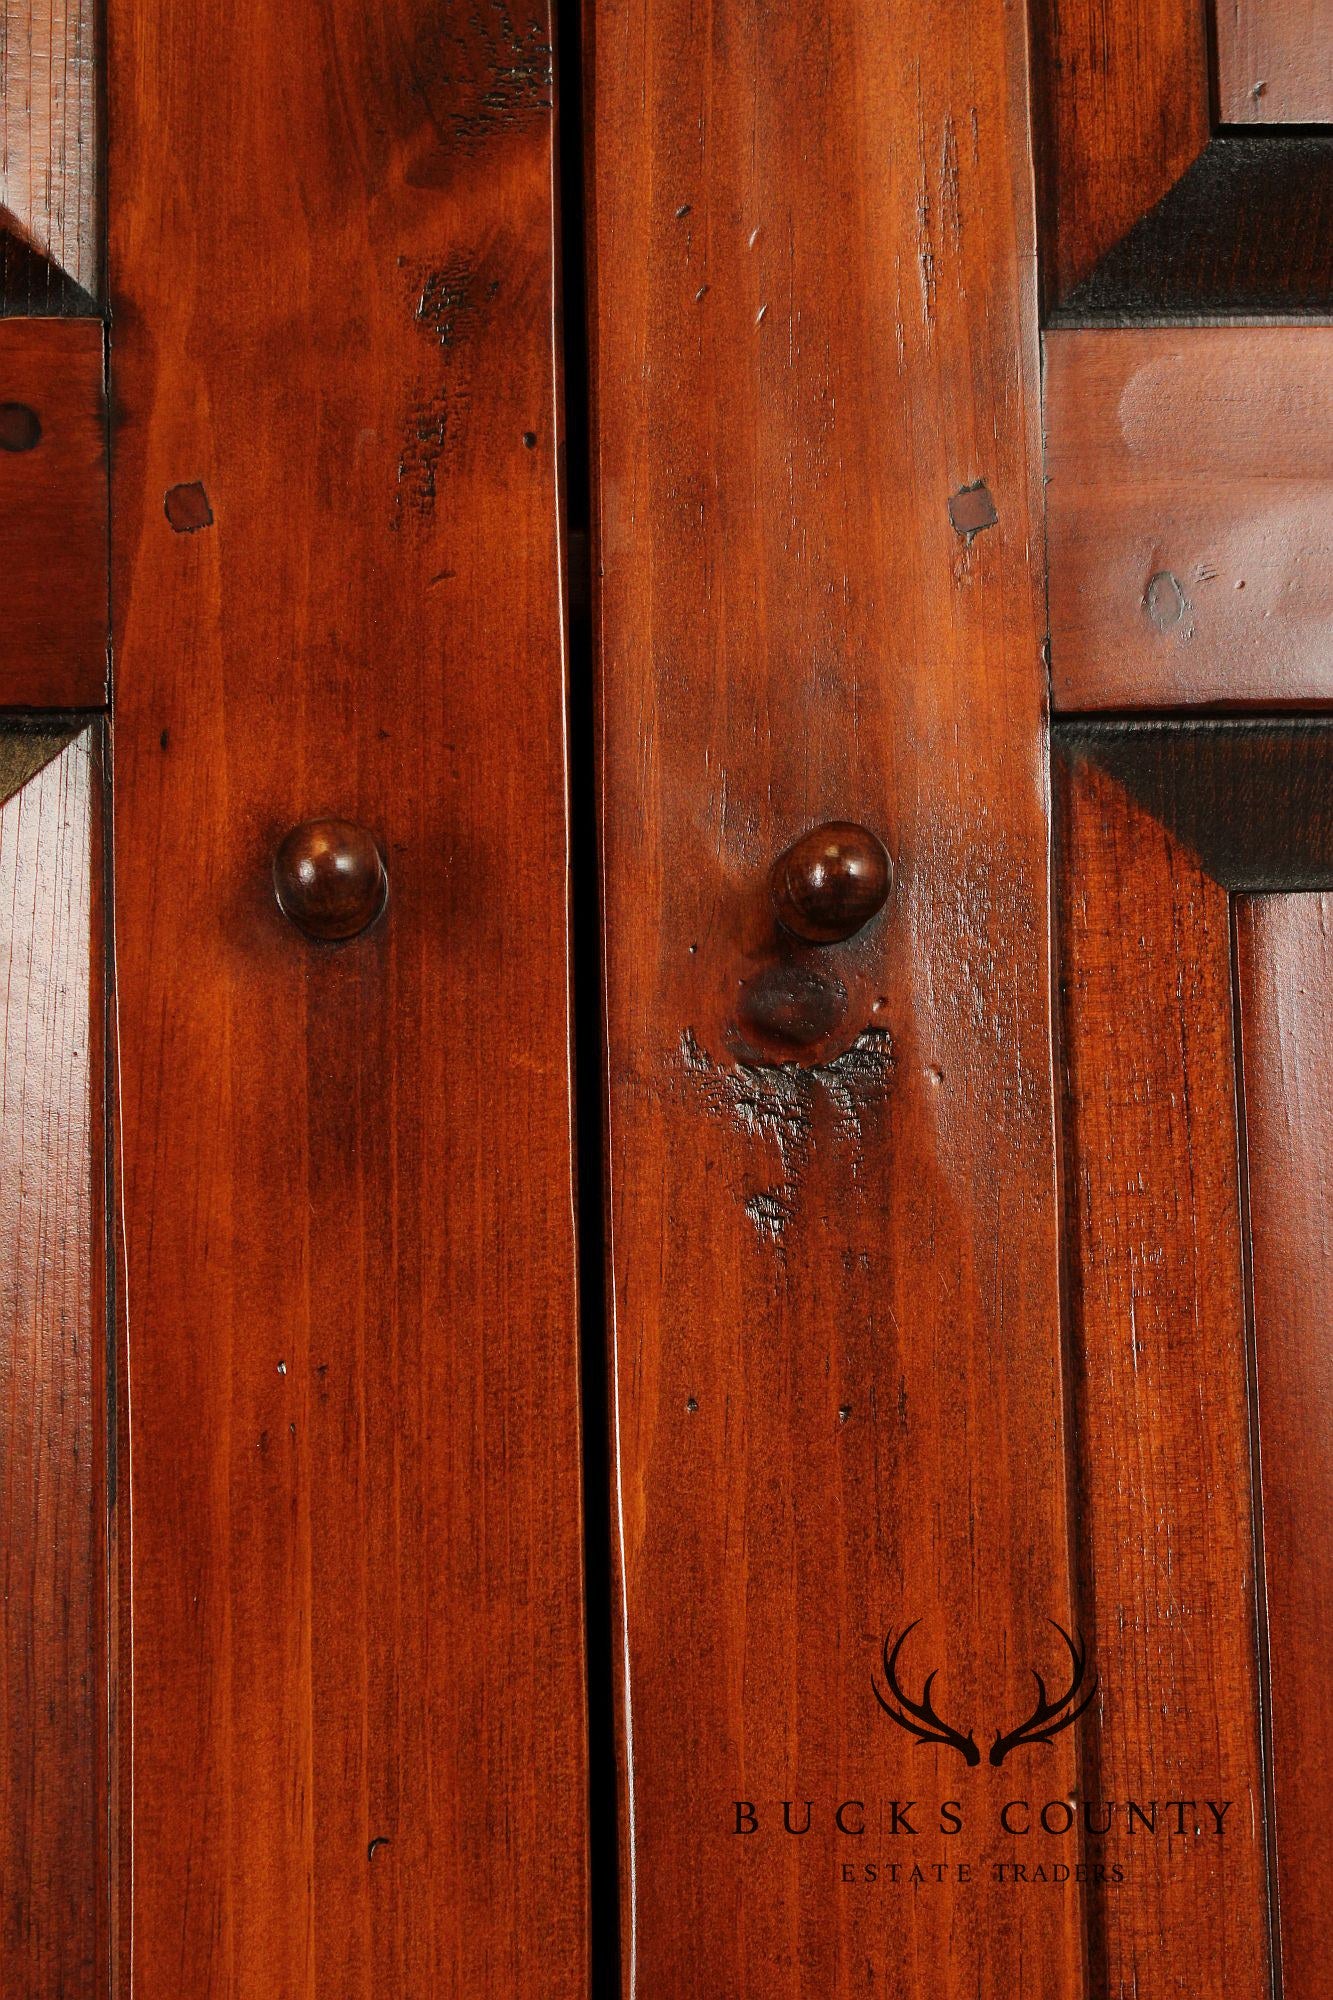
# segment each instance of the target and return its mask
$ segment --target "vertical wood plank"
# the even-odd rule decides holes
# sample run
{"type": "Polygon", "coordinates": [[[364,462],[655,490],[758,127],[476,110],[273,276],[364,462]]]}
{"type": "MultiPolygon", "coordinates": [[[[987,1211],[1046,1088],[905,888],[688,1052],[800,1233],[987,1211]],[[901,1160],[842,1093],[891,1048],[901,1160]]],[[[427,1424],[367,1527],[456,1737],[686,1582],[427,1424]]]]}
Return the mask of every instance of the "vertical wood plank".
{"type": "MultiPolygon", "coordinates": [[[[862,0],[811,10],[613,0],[593,9],[593,297],[617,1532],[622,1625],[625,1991],[644,1997],[1081,1992],[1079,1890],[1033,1898],[994,1876],[1027,1851],[996,1828],[1014,1773],[985,1761],[991,1731],[1026,1711],[1054,1618],[1069,1622],[1052,1117],[1037,541],[1036,334],[1022,13],[997,4],[884,11],[862,0]],[[886,840],[899,869],[888,911],[852,944],[801,950],[775,934],[767,870],[792,839],[823,819],[863,820],[886,840]],[[895,1730],[871,1692],[885,1632],[917,1619],[915,1687],[933,1666],[952,1718],[986,1732],[979,1769],[895,1730]],[[791,976],[830,1001],[833,1026],[816,1048],[745,1054],[740,982],[791,976]],[[945,1865],[926,1895],[889,1882],[888,1863],[945,1865]],[[921,1801],[921,1839],[891,1835],[890,1799],[921,1801]],[[833,1812],[848,1797],[867,1803],[866,1837],[839,1835],[833,1812]],[[810,1835],[783,1835],[783,1799],[813,1801],[810,1835]],[[965,1800],[966,1838],[941,1839],[940,1801],[965,1800]],[[880,1861],[884,1886],[844,1884],[841,1866],[880,1861]],[[737,1833],[736,1800],[755,1804],[756,1831],[737,1833]]],[[[1045,1797],[1069,1788],[1075,1764],[1069,1734],[1024,1755],[1045,1797]]]]}
{"type": "Polygon", "coordinates": [[[1239,900],[1237,947],[1244,1077],[1273,1765],[1271,1777],[1284,2000],[1318,2000],[1333,1953],[1333,1916],[1328,1895],[1330,1835],[1321,1796],[1333,1765],[1333,1694],[1327,1666],[1333,1644],[1333,1363],[1327,1336],[1327,1304],[1333,1272],[1327,1197],[1333,1178],[1333,1047],[1328,1005],[1333,959],[1333,897],[1285,895],[1239,900]]]}
{"type": "Polygon", "coordinates": [[[113,383],[119,422],[114,490],[118,914],[134,1520],[134,2000],[250,1994],[585,1998],[587,1945],[578,1407],[568,1044],[563,619],[558,522],[551,35],[547,9],[444,12],[422,0],[157,8],[113,0],[109,26],[113,383]],[[371,828],[389,865],[389,908],[374,930],[342,946],[310,944],[276,910],[270,860],[291,824],[328,813],[371,828]]]}
{"type": "Polygon", "coordinates": [[[95,0],[0,0],[0,312],[46,315],[91,310],[99,293],[98,8],[95,0]]]}
{"type": "Polygon", "coordinates": [[[1333,20],[1325,0],[1214,0],[1219,107],[1224,122],[1243,124],[1326,123],[1333,119],[1333,20]]]}
{"type": "Polygon", "coordinates": [[[109,1846],[107,1815],[105,1252],[99,1191],[102,1166],[101,772],[96,730],[86,729],[64,747],[44,738],[36,753],[51,759],[7,798],[6,774],[34,743],[0,733],[0,1161],[0,1818],[0,1985],[15,1999],[93,2000],[106,1989],[109,1846]]]}
{"type": "Polygon", "coordinates": [[[1197,2000],[1262,2000],[1270,1993],[1263,1790],[1259,1740],[1245,1320],[1233,1050],[1229,898],[1193,855],[1092,764],[1060,766],[1058,865],[1069,1249],[1078,1473],[1081,1612],[1103,1684],[1098,1726],[1086,1738],[1082,1791],[1093,1800],[1188,1800],[1188,1814],[1162,1815],[1167,1837],[1120,1839],[1107,1854],[1128,1872],[1090,1898],[1092,1990],[1156,2000],[1187,1992],[1197,2000]],[[1231,1801],[1218,1832],[1207,1802],[1231,1801]]]}

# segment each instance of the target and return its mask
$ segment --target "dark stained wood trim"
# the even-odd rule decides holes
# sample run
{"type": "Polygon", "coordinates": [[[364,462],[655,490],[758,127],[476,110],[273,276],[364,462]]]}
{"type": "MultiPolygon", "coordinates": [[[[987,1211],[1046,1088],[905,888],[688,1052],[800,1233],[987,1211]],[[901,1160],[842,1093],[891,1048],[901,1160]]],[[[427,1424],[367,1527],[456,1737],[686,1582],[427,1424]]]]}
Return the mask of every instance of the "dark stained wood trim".
{"type": "Polygon", "coordinates": [[[15,230],[0,225],[0,316],[44,318],[61,317],[95,318],[100,311],[95,297],[74,283],[51,258],[42,254],[15,230]]]}
{"type": "Polygon", "coordinates": [[[1328,318],[1333,315],[1333,134],[1230,134],[1217,134],[1167,191],[1105,250],[1093,268],[1051,302],[1050,322],[1059,325],[1192,323],[1210,318],[1328,318]]]}
{"type": "Polygon", "coordinates": [[[98,708],[105,700],[108,668],[107,437],[103,325],[97,320],[0,319],[0,643],[0,708],[98,708]]]}
{"type": "Polygon", "coordinates": [[[1070,763],[1095,766],[1116,780],[1148,813],[1196,856],[1214,880],[1230,890],[1256,894],[1333,889],[1333,718],[1152,719],[1059,720],[1053,733],[1057,749],[1070,763]]]}
{"type": "Polygon", "coordinates": [[[1333,1538],[1333,1368],[1326,1318],[1333,1268],[1327,1195],[1333,1180],[1333,902],[1327,895],[1239,898],[1236,911],[1236,977],[1244,1079],[1243,1095],[1253,1298],[1254,1375],[1271,1725],[1270,1815],[1276,1858],[1283,2000],[1321,2000],[1333,1951],[1333,1903],[1327,1891],[1333,1856],[1324,1781],[1333,1764],[1333,1538]]]}
{"type": "Polygon", "coordinates": [[[0,716],[0,806],[56,757],[87,724],[86,719],[63,716],[34,716],[13,713],[0,716]]]}
{"type": "Polygon", "coordinates": [[[1042,291],[1048,312],[1089,276],[1101,259],[1173,187],[1209,143],[1210,97],[1205,4],[1198,0],[1032,0],[1035,130],[1039,153],[1039,203],[1042,291]]]}

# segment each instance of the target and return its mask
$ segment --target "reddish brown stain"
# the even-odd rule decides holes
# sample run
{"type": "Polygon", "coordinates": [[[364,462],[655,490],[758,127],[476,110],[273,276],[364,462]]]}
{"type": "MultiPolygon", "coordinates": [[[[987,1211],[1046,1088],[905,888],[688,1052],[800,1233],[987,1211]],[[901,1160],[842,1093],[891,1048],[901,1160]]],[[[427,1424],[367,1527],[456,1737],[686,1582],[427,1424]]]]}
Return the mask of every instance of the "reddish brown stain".
{"type": "Polygon", "coordinates": [[[165,493],[164,506],[166,517],[173,530],[178,533],[193,533],[213,525],[214,517],[203,482],[193,481],[174,486],[165,493]]]}

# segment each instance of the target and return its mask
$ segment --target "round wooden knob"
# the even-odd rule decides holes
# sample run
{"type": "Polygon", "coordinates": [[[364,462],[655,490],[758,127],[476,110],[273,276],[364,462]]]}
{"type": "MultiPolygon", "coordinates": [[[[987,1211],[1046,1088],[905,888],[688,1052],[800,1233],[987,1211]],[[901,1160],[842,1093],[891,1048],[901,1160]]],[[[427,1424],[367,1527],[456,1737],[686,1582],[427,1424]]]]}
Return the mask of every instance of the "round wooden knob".
{"type": "Polygon", "coordinates": [[[361,825],[338,819],[321,819],[297,825],[283,839],[274,858],[274,886],[280,910],[308,937],[329,941],[345,940],[363,932],[382,911],[387,893],[387,874],[374,836],[361,825]]]}
{"type": "Polygon", "coordinates": [[[777,915],[784,928],[808,942],[823,944],[849,939],[877,914],[886,901],[892,878],[892,865],[882,842],[867,827],[851,822],[827,822],[801,837],[779,857],[772,871],[772,896],[777,915]]]}

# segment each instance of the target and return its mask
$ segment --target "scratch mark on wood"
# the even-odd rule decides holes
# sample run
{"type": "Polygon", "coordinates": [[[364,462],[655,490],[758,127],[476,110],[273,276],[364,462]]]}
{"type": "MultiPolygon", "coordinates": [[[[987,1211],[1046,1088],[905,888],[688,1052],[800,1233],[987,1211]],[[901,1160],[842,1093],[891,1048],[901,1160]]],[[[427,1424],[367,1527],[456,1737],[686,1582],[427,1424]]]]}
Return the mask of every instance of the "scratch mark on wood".
{"type": "Polygon", "coordinates": [[[790,1191],[785,1186],[750,1195],[743,1204],[746,1215],[754,1225],[761,1238],[778,1245],[792,1217],[790,1191]]]}
{"type": "MultiPolygon", "coordinates": [[[[415,314],[418,323],[428,329],[443,351],[450,351],[467,335],[476,319],[479,308],[476,272],[467,260],[459,258],[442,267],[429,270],[422,281],[415,314]]],[[[498,294],[498,282],[493,281],[485,290],[488,303],[498,294]]]]}
{"type": "Polygon", "coordinates": [[[418,269],[412,280],[413,319],[440,352],[449,379],[421,383],[406,415],[396,479],[394,525],[400,525],[404,509],[426,517],[433,511],[441,475],[463,444],[472,393],[462,361],[475,345],[475,333],[501,290],[499,279],[483,280],[473,260],[458,256],[441,265],[418,269]]]}
{"type": "Polygon", "coordinates": [[[411,58],[411,81],[445,147],[474,151],[495,135],[513,131],[538,118],[549,117],[553,104],[554,74],[553,51],[545,26],[536,19],[521,20],[504,0],[477,0],[476,4],[435,17],[420,31],[411,58]]]}
{"type": "Polygon", "coordinates": [[[798,1214],[802,1180],[811,1158],[818,1125],[831,1124],[830,1139],[848,1153],[854,1182],[861,1173],[863,1120],[885,1098],[894,1063],[890,1032],[871,1026],[841,1055],[821,1064],[738,1062],[730,1065],[714,1063],[690,1029],[682,1034],[679,1051],[686,1078],[709,1112],[746,1137],[775,1144],[781,1169],[781,1184],[741,1194],[741,1206],[763,1240],[778,1246],[798,1214]]]}

